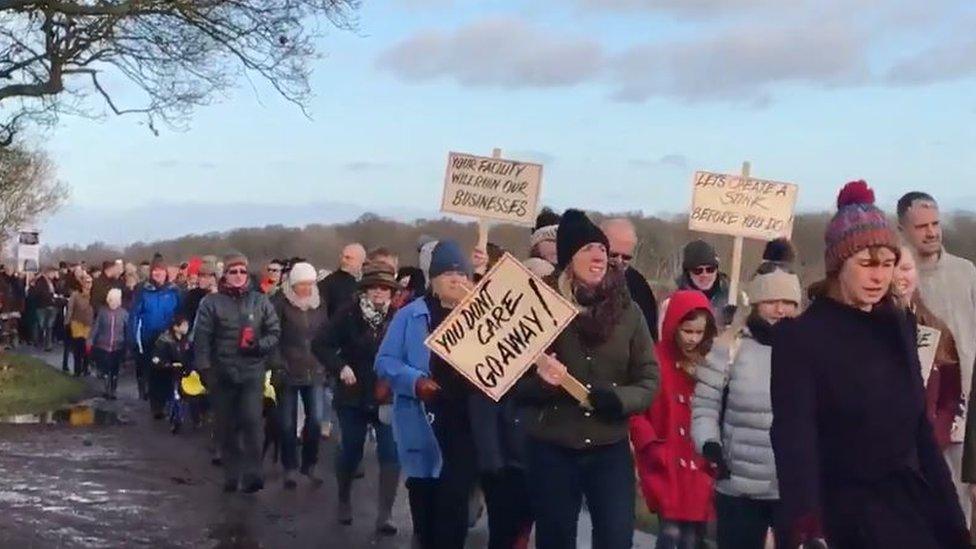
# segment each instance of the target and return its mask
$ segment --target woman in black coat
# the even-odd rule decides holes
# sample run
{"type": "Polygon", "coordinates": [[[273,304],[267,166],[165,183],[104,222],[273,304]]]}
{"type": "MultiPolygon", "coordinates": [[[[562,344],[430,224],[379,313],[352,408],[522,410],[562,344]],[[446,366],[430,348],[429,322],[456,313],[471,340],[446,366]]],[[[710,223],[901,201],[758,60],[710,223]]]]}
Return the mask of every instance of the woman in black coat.
{"type": "Polygon", "coordinates": [[[378,381],[374,369],[374,361],[394,310],[391,304],[394,293],[399,287],[392,269],[386,263],[377,262],[366,265],[363,277],[359,282],[360,293],[353,303],[339,310],[313,342],[313,352],[318,359],[325,364],[332,378],[336,380],[336,390],[333,402],[340,423],[342,440],[336,466],[339,506],[339,522],[344,525],[352,524],[351,494],[353,479],[361,461],[368,427],[372,426],[376,435],[379,472],[378,512],[376,530],[380,535],[393,536],[398,532],[391,519],[392,508],[399,483],[400,471],[396,445],[389,419],[392,396],[388,385],[378,381]]]}
{"type": "Polygon", "coordinates": [[[784,523],[790,537],[790,547],[952,549],[969,547],[968,534],[950,476],[927,419],[913,320],[893,304],[888,292],[900,249],[897,236],[880,210],[873,206],[873,192],[862,181],[847,185],[838,199],[838,209],[825,234],[827,279],[812,289],[813,304],[798,319],[781,321],[773,341],[771,392],[774,418],[771,435],[776,461],[784,523]]]}

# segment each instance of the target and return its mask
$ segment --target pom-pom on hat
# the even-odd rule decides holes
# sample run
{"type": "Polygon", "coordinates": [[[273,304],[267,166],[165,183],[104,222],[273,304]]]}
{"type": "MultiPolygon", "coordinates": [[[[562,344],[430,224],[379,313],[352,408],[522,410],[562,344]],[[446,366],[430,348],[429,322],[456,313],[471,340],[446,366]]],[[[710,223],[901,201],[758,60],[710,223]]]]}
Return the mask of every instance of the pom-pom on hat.
{"type": "Polygon", "coordinates": [[[875,197],[874,192],[864,180],[848,182],[841,190],[837,199],[838,210],[829,223],[825,233],[825,255],[826,273],[831,274],[839,272],[844,262],[852,256],[865,249],[879,246],[888,248],[895,252],[896,256],[900,255],[899,239],[884,213],[874,205],[875,197]]]}

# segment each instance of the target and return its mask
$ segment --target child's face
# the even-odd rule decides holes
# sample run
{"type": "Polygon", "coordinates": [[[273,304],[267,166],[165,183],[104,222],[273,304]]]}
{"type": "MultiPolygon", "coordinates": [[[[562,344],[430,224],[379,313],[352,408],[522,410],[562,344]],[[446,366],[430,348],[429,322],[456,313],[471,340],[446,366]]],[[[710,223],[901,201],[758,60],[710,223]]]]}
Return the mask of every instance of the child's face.
{"type": "Polygon", "coordinates": [[[184,336],[188,333],[189,329],[189,323],[185,321],[178,324],[174,327],[174,331],[179,335],[184,336]]]}
{"type": "Polygon", "coordinates": [[[700,315],[690,320],[683,322],[679,327],[676,337],[678,346],[685,355],[693,354],[699,346],[704,338],[707,327],[706,317],[700,315]]]}

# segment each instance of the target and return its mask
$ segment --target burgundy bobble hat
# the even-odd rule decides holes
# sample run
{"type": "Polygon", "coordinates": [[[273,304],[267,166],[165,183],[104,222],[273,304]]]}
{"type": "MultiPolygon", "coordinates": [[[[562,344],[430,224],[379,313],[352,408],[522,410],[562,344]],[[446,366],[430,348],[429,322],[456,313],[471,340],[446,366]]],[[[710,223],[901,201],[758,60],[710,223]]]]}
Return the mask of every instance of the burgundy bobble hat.
{"type": "Polygon", "coordinates": [[[838,210],[828,224],[825,234],[825,264],[827,274],[838,273],[845,261],[862,250],[874,247],[886,247],[895,252],[897,258],[900,254],[900,246],[898,236],[886,217],[885,213],[874,205],[875,197],[873,190],[862,180],[848,182],[839,193],[837,201],[838,210]]]}

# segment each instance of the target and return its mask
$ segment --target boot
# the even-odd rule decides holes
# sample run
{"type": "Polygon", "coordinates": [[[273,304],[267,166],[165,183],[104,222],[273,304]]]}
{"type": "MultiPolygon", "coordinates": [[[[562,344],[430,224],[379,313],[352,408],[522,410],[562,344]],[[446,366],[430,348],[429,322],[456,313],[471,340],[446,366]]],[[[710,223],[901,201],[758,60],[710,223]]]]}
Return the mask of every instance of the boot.
{"type": "Polygon", "coordinates": [[[351,491],[353,479],[349,472],[337,471],[338,499],[337,518],[340,524],[347,526],[351,525],[353,521],[351,505],[351,491]]]}
{"type": "Polygon", "coordinates": [[[294,471],[290,470],[286,470],[283,476],[283,480],[284,488],[288,490],[293,490],[297,488],[297,483],[294,477],[294,471]]]}
{"type": "Polygon", "coordinates": [[[392,509],[394,505],[400,481],[400,470],[398,466],[385,465],[381,465],[379,473],[379,481],[378,512],[376,526],[377,533],[383,536],[391,537],[397,535],[398,531],[392,520],[392,509]]]}
{"type": "Polygon", "coordinates": [[[321,486],[325,481],[315,473],[315,465],[305,465],[304,463],[301,469],[301,474],[307,478],[315,487],[321,486]]]}

